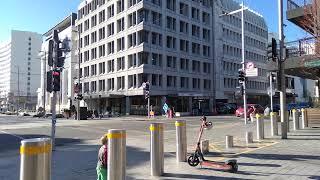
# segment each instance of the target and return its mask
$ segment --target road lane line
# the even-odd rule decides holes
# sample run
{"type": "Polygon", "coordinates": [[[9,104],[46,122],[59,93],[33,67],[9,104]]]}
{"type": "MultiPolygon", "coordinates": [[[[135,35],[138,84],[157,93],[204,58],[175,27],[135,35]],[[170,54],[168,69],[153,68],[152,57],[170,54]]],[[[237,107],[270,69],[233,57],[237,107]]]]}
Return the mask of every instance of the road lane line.
{"type": "Polygon", "coordinates": [[[0,130],[2,132],[5,134],[6,134],[19,138],[21,140],[25,139],[24,138],[20,136],[13,134],[10,133],[2,130],[0,130]]]}

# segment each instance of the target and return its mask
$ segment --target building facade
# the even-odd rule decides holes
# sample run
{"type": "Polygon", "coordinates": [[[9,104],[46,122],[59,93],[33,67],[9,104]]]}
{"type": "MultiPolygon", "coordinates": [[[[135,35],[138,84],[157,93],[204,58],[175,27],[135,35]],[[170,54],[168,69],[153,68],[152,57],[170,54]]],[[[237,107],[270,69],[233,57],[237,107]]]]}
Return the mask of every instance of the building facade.
{"type": "Polygon", "coordinates": [[[77,71],[75,67],[78,62],[76,54],[78,48],[75,41],[78,34],[74,31],[75,29],[75,22],[78,14],[73,13],[65,18],[65,19],[58,23],[45,33],[43,34],[44,38],[42,45],[42,49],[39,55],[41,58],[41,76],[40,87],[38,90],[38,101],[37,106],[44,108],[46,112],[51,112],[51,93],[47,92],[46,89],[47,80],[46,79],[46,72],[50,70],[51,67],[48,66],[47,57],[48,59],[48,43],[52,38],[53,30],[58,30],[58,35],[60,40],[66,45],[66,49],[64,66],[61,71],[61,75],[60,80],[61,81],[60,88],[61,89],[57,94],[57,99],[56,112],[62,113],[66,110],[70,110],[72,106],[76,104],[74,96],[74,89],[75,81],[77,78],[77,71]]]}
{"type": "Polygon", "coordinates": [[[40,49],[41,45],[42,38],[40,34],[32,32],[12,30],[10,39],[8,42],[0,44],[0,97],[1,111],[8,111],[6,110],[15,111],[18,109],[31,110],[35,110],[37,101],[37,87],[39,86],[40,78],[40,61],[37,56],[40,49]]]}
{"type": "MultiPolygon", "coordinates": [[[[241,9],[241,5],[232,0],[219,0],[214,2],[215,21],[214,25],[215,47],[215,77],[216,98],[217,102],[226,102],[239,103],[242,101],[242,97],[237,97],[235,92],[236,92],[239,85],[238,78],[238,70],[242,68],[242,50],[241,11],[235,14],[220,16],[223,14],[236,10],[241,9]]],[[[248,103],[257,103],[264,102],[268,97],[266,90],[268,86],[267,72],[268,72],[267,60],[266,56],[267,54],[266,50],[268,39],[268,31],[266,23],[262,16],[252,10],[248,9],[244,11],[245,27],[244,26],[245,37],[245,62],[253,62],[258,70],[258,77],[249,77],[246,84],[248,103]]]]}
{"type": "Polygon", "coordinates": [[[84,96],[85,105],[91,110],[95,110],[104,113],[108,111],[124,114],[146,114],[146,101],[142,85],[145,81],[150,83],[151,104],[154,111],[159,114],[163,112],[162,107],[165,102],[177,112],[195,113],[212,111],[214,95],[213,56],[213,24],[212,7],[209,0],[183,0],[149,0],[145,1],[139,0],[121,0],[117,1],[107,0],[85,0],[78,6],[78,19],[76,23],[80,32],[81,91],[84,96]]]}

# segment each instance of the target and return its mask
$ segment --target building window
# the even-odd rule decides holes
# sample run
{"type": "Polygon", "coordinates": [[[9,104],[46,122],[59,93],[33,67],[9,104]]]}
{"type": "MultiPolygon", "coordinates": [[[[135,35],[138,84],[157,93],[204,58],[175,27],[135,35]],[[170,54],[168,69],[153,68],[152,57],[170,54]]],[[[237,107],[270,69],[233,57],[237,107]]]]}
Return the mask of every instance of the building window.
{"type": "Polygon", "coordinates": [[[105,27],[101,28],[99,30],[99,40],[101,40],[105,38],[105,27]]]}
{"type": "Polygon", "coordinates": [[[167,9],[174,11],[175,11],[176,7],[176,0],[166,0],[167,4],[166,2],[167,6],[167,9]]]}
{"type": "Polygon", "coordinates": [[[124,18],[120,18],[122,19],[118,19],[117,22],[117,32],[123,31],[125,29],[124,18]]]}
{"type": "Polygon", "coordinates": [[[176,31],[176,19],[172,17],[168,16],[167,17],[167,29],[169,29],[173,31],[176,31]]]}
{"type": "Polygon", "coordinates": [[[99,12],[99,23],[101,23],[105,21],[105,10],[103,10],[99,12]]]}
{"type": "Polygon", "coordinates": [[[117,51],[123,51],[125,48],[125,38],[123,37],[118,39],[117,40],[117,51]]]}
{"type": "Polygon", "coordinates": [[[167,36],[166,43],[167,48],[174,49],[176,49],[176,38],[169,36],[167,36]]]}
{"type": "Polygon", "coordinates": [[[114,5],[113,4],[111,5],[107,8],[108,12],[107,10],[108,14],[108,18],[107,16],[108,19],[114,16],[114,5]]]}
{"type": "Polygon", "coordinates": [[[99,74],[104,74],[105,72],[105,62],[101,63],[99,63],[99,74]]]}
{"type": "Polygon", "coordinates": [[[100,93],[101,91],[105,91],[105,80],[99,80],[99,89],[100,93]]]}
{"type": "Polygon", "coordinates": [[[167,56],[167,67],[170,68],[176,68],[176,57],[172,56],[167,56]]]}
{"type": "Polygon", "coordinates": [[[121,70],[125,70],[125,57],[119,57],[121,58],[117,58],[117,71],[121,70]]]}
{"type": "MultiPolygon", "coordinates": [[[[91,17],[91,28],[97,25],[97,15],[95,15],[91,17]]],[[[100,14],[99,13],[99,15],[100,15],[100,14]]]]}

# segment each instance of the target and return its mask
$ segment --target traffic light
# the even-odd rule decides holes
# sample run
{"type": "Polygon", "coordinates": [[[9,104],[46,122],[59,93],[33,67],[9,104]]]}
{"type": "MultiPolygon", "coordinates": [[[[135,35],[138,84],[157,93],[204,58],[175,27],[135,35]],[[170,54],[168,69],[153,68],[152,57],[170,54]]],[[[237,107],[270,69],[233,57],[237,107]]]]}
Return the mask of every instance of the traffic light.
{"type": "Polygon", "coordinates": [[[52,72],[52,77],[53,81],[52,85],[53,83],[53,91],[60,91],[60,71],[59,71],[56,70],[52,72]]]}
{"type": "Polygon", "coordinates": [[[47,84],[46,88],[47,92],[51,92],[50,93],[53,91],[52,82],[52,77],[53,79],[52,74],[52,70],[51,70],[47,72],[47,84]]]}
{"type": "Polygon", "coordinates": [[[59,67],[63,67],[64,65],[65,58],[64,53],[65,49],[64,48],[63,43],[59,42],[58,44],[57,53],[57,59],[56,66],[59,67]]]}
{"type": "Polygon", "coordinates": [[[277,59],[277,43],[275,38],[272,38],[272,40],[271,44],[268,45],[267,53],[268,60],[276,61],[277,59]]]}
{"type": "Polygon", "coordinates": [[[150,97],[150,92],[149,91],[145,91],[145,99],[151,98],[150,97]]]}
{"type": "Polygon", "coordinates": [[[244,88],[243,85],[241,85],[237,87],[238,91],[237,90],[236,95],[241,96],[243,96],[244,92],[244,88]]]}
{"type": "Polygon", "coordinates": [[[51,66],[53,66],[53,57],[54,45],[54,41],[53,40],[49,40],[48,49],[48,58],[47,62],[48,60],[48,65],[51,66]]]}
{"type": "Polygon", "coordinates": [[[245,74],[244,70],[241,69],[238,71],[239,75],[238,77],[239,83],[243,83],[245,80],[245,74]]]}
{"type": "Polygon", "coordinates": [[[78,94],[76,98],[76,99],[80,100],[84,99],[83,98],[82,94],[78,94]]]}
{"type": "Polygon", "coordinates": [[[150,96],[150,84],[151,83],[147,82],[146,81],[144,89],[145,91],[145,99],[148,99],[150,96]]]}
{"type": "Polygon", "coordinates": [[[145,91],[150,91],[150,86],[149,82],[146,82],[145,87],[145,91]]]}

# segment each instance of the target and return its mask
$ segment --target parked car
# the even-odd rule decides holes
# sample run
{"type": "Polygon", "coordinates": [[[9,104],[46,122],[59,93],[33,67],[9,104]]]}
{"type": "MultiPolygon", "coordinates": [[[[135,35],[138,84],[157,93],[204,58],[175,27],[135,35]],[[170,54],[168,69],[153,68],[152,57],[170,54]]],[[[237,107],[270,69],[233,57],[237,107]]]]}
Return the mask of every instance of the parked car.
{"type": "MultiPolygon", "coordinates": [[[[52,117],[52,113],[48,113],[43,116],[46,118],[52,117]]],[[[64,118],[63,114],[56,114],[56,118],[64,118]]]]}
{"type": "Polygon", "coordinates": [[[234,113],[234,112],[233,108],[224,103],[218,103],[216,107],[216,110],[218,114],[230,114],[234,113]]]}
{"type": "MultiPolygon", "coordinates": [[[[261,105],[257,104],[247,104],[247,117],[250,117],[250,112],[251,114],[254,110],[255,107],[256,109],[256,113],[262,114],[264,113],[264,109],[261,105]]],[[[235,115],[238,117],[243,117],[244,115],[244,110],[243,106],[241,106],[236,110],[235,115]]]]}

